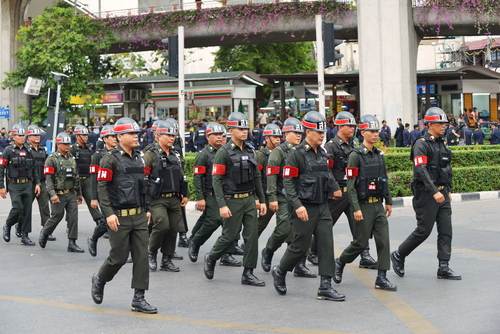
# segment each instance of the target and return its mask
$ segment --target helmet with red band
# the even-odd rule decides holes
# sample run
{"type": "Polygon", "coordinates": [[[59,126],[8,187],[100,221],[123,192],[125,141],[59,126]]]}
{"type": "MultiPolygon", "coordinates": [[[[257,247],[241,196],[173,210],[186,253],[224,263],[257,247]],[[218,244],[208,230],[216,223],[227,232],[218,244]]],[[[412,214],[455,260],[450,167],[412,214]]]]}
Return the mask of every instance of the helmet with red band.
{"type": "Polygon", "coordinates": [[[112,125],[105,125],[101,130],[100,135],[101,137],[105,137],[113,135],[115,135],[114,131],[113,130],[114,126],[112,125]]]}
{"type": "Polygon", "coordinates": [[[205,132],[205,133],[207,136],[213,134],[223,134],[225,133],[225,129],[223,125],[214,122],[210,122],[207,126],[205,132]]]}
{"type": "Polygon", "coordinates": [[[449,122],[447,118],[446,113],[440,108],[436,107],[432,107],[427,110],[425,115],[424,117],[424,121],[428,123],[447,123],[449,122]]]}
{"type": "Polygon", "coordinates": [[[66,133],[64,132],[62,132],[58,134],[56,138],[56,144],[71,144],[71,137],[66,133]]]}
{"type": "Polygon", "coordinates": [[[325,116],[316,111],[310,111],[304,116],[302,120],[302,124],[304,128],[321,132],[326,132],[327,129],[325,116]]]}
{"type": "Polygon", "coordinates": [[[281,137],[282,136],[282,132],[278,125],[274,124],[267,124],[263,131],[263,135],[266,136],[277,136],[281,137]]]}
{"type": "Polygon", "coordinates": [[[29,136],[36,135],[40,135],[42,131],[41,130],[37,125],[33,124],[28,126],[26,133],[29,136]]]}
{"type": "Polygon", "coordinates": [[[22,136],[26,135],[26,131],[24,127],[20,124],[16,124],[12,127],[11,134],[14,135],[22,136]]]}
{"type": "Polygon", "coordinates": [[[234,112],[229,115],[227,120],[226,125],[229,128],[234,128],[249,129],[248,121],[246,117],[243,113],[239,112],[234,112]]]}
{"type": "Polygon", "coordinates": [[[134,133],[140,133],[141,131],[139,125],[133,119],[126,117],[121,117],[114,125],[113,130],[115,134],[134,133]]]}
{"type": "Polygon", "coordinates": [[[76,135],[88,135],[89,133],[88,128],[83,125],[80,125],[76,126],[73,132],[76,135]]]}
{"type": "Polygon", "coordinates": [[[157,124],[156,133],[158,135],[164,135],[162,134],[171,135],[176,135],[176,129],[173,123],[174,122],[172,122],[168,120],[163,120],[165,121],[161,121],[157,124]]]}
{"type": "Polygon", "coordinates": [[[378,120],[375,116],[368,114],[361,117],[360,123],[358,127],[360,131],[369,130],[380,130],[380,125],[378,120]]]}
{"type": "Polygon", "coordinates": [[[304,129],[301,122],[296,118],[290,117],[292,118],[287,118],[284,122],[282,129],[283,134],[284,133],[291,132],[296,132],[303,133],[304,131],[304,129]]]}
{"type": "Polygon", "coordinates": [[[334,125],[351,125],[355,126],[357,125],[354,117],[351,113],[346,111],[341,111],[336,117],[334,121],[334,125]]]}

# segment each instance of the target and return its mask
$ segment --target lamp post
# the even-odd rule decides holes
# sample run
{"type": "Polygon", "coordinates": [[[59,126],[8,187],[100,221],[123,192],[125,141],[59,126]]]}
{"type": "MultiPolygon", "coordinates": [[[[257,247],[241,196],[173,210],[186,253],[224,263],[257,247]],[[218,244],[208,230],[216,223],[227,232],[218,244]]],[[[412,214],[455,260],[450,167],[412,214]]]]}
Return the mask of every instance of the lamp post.
{"type": "Polygon", "coordinates": [[[54,112],[53,132],[52,143],[52,152],[55,152],[55,145],[57,134],[59,118],[59,110],[61,91],[62,82],[69,80],[67,75],[55,72],[51,72],[54,76],[54,80],[58,83],[56,99],[56,104],[54,112]]]}

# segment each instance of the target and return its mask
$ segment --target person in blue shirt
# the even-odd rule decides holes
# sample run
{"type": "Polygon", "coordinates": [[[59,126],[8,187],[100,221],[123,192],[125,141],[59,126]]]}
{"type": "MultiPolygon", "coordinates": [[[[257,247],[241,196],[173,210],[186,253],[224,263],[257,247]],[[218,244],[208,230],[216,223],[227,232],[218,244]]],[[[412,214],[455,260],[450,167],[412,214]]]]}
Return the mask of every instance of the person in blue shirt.
{"type": "Polygon", "coordinates": [[[405,123],[405,127],[403,131],[403,147],[409,147],[411,143],[411,141],[409,129],[410,125],[409,123],[405,123]]]}
{"type": "Polygon", "coordinates": [[[387,126],[387,123],[384,119],[382,122],[382,127],[380,130],[380,138],[384,143],[386,147],[389,147],[391,138],[391,130],[389,126],[387,126]]]}
{"type": "Polygon", "coordinates": [[[418,124],[414,124],[414,131],[413,129],[410,133],[410,139],[411,145],[422,136],[420,129],[418,124]]]}
{"type": "Polygon", "coordinates": [[[472,137],[474,141],[475,144],[483,145],[484,144],[483,141],[485,137],[485,135],[481,128],[477,128],[475,132],[473,133],[472,137]]]}
{"type": "Polygon", "coordinates": [[[496,145],[500,144],[500,130],[496,128],[495,124],[491,125],[491,132],[489,140],[490,140],[491,145],[496,145]]]}
{"type": "Polygon", "coordinates": [[[472,137],[473,133],[471,129],[470,129],[468,125],[465,125],[464,129],[465,141],[465,145],[471,145],[472,143],[472,137]]]}

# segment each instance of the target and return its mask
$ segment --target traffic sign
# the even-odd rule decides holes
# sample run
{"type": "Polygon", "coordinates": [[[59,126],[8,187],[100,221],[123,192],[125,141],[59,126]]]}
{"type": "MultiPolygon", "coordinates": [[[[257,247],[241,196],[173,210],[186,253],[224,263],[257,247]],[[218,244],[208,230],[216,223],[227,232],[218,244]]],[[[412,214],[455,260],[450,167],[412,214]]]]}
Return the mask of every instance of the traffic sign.
{"type": "Polygon", "coordinates": [[[6,108],[0,106],[0,119],[10,119],[10,109],[6,108]]]}

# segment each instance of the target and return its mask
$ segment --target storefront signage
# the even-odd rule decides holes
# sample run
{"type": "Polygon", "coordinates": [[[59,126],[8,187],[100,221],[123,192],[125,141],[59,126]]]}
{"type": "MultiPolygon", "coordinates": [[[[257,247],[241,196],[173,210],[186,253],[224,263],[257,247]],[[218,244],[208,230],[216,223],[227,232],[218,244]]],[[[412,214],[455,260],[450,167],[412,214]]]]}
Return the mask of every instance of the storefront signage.
{"type": "MultiPolygon", "coordinates": [[[[185,98],[190,100],[195,99],[200,99],[223,98],[232,98],[232,92],[231,88],[226,90],[217,90],[191,91],[185,93],[185,98]]],[[[152,92],[152,100],[154,101],[177,100],[179,95],[178,96],[178,92],[152,92]]]]}
{"type": "Polygon", "coordinates": [[[103,95],[103,102],[101,103],[117,103],[122,102],[123,98],[123,94],[121,93],[111,93],[113,94],[109,94],[103,95]]]}

